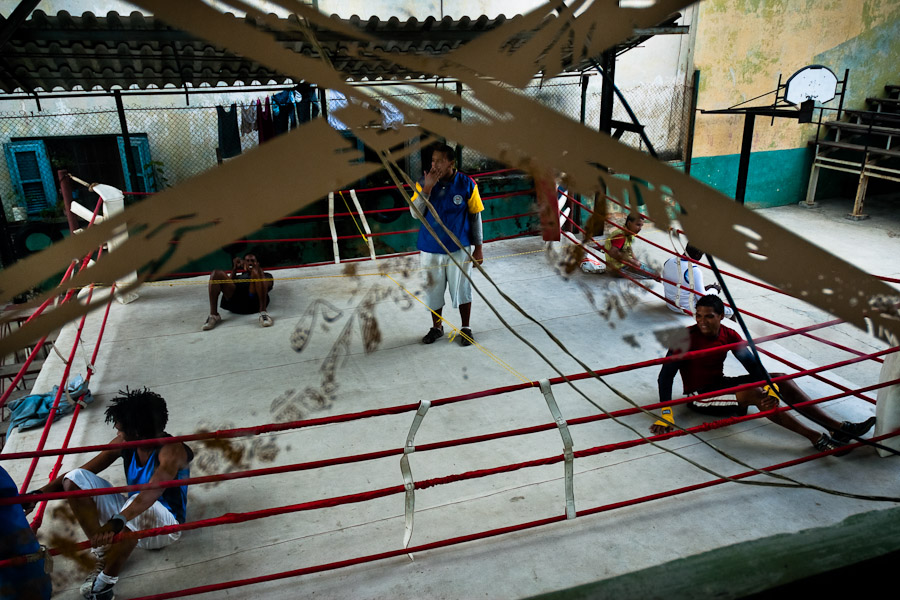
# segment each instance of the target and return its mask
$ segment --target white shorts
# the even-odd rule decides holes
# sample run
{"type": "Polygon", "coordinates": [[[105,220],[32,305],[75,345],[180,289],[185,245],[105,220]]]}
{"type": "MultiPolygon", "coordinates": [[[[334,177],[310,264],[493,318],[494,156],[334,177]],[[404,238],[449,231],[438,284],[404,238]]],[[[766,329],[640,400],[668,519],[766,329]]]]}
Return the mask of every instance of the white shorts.
{"type": "MultiPolygon", "coordinates": [[[[132,531],[137,531],[178,524],[174,515],[157,500],[153,505],[136,517],[126,523],[126,527],[132,531]]],[[[95,502],[99,515],[99,521],[101,525],[105,523],[133,502],[137,494],[127,498],[122,494],[108,494],[90,498],[95,502]]],[[[85,469],[76,469],[66,474],[65,478],[71,481],[82,490],[113,487],[110,482],[85,469]]],[[[145,538],[141,538],[138,542],[138,547],[149,550],[162,548],[178,540],[181,536],[181,530],[165,535],[145,538]]]]}
{"type": "MultiPolygon", "coordinates": [[[[455,258],[458,263],[462,265],[466,274],[471,275],[473,265],[466,250],[461,249],[449,255],[436,253],[420,252],[420,265],[426,277],[426,282],[424,288],[424,301],[431,310],[437,311],[444,306],[444,293],[448,286],[453,308],[457,308],[462,304],[466,304],[472,302],[472,291],[470,281],[458,267],[452,262],[451,257],[455,258]]],[[[468,252],[470,255],[474,247],[469,245],[468,252]]]]}

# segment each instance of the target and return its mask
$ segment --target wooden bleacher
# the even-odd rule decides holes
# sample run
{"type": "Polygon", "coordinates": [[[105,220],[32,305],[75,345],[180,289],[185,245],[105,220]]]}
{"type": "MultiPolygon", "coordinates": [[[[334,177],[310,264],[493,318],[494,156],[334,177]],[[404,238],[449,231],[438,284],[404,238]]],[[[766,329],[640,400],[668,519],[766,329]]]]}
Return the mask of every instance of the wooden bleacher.
{"type": "Polygon", "coordinates": [[[819,173],[822,168],[852,173],[858,176],[857,191],[851,218],[861,219],[867,217],[863,212],[864,201],[869,178],[872,177],[900,182],[900,85],[885,85],[886,98],[869,97],[865,102],[875,110],[844,110],[841,115],[847,119],[821,123],[825,130],[824,135],[819,130],[815,141],[810,143],[816,148],[808,190],[806,204],[812,206],[814,202],[819,173]]]}

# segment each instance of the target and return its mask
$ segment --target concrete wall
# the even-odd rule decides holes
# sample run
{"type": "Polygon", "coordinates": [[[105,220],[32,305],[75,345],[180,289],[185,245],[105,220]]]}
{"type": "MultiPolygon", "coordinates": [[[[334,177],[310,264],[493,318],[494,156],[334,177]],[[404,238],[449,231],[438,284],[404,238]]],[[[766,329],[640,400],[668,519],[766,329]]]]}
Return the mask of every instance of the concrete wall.
{"type": "MultiPolygon", "coordinates": [[[[900,82],[900,71],[897,67],[900,56],[900,3],[896,0],[705,0],[700,3],[694,61],[701,74],[699,109],[723,109],[776,89],[779,72],[784,79],[808,64],[821,64],[830,68],[841,79],[846,68],[851,69],[846,108],[865,108],[865,96],[882,96],[884,84],[900,82]]],[[[770,127],[769,120],[757,118],[747,193],[747,203],[756,206],[775,206],[798,202],[804,198],[809,175],[810,153],[806,142],[815,135],[815,128],[789,119],[777,119],[770,127]]],[[[697,115],[692,175],[733,197],[735,190],[737,157],[740,151],[743,116],[697,115]]],[[[774,96],[770,95],[748,104],[753,105],[771,104],[774,96]]],[[[835,101],[825,106],[837,106],[835,101]]]]}

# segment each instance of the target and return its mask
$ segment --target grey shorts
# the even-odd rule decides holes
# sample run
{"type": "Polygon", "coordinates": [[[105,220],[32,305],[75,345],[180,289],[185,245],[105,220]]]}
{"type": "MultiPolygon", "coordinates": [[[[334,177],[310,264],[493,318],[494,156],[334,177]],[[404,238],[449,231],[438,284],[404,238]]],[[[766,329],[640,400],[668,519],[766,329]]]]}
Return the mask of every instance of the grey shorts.
{"type": "MultiPolygon", "coordinates": [[[[465,274],[471,275],[473,264],[465,250],[461,249],[449,255],[424,252],[420,252],[420,265],[426,278],[426,283],[424,287],[424,301],[429,308],[436,311],[444,306],[444,300],[445,290],[449,289],[452,306],[457,309],[461,304],[466,304],[472,302],[472,293],[471,284],[465,274]],[[462,266],[462,270],[452,261],[451,256],[462,266]]],[[[469,255],[474,247],[469,245],[468,249],[469,255]]]]}

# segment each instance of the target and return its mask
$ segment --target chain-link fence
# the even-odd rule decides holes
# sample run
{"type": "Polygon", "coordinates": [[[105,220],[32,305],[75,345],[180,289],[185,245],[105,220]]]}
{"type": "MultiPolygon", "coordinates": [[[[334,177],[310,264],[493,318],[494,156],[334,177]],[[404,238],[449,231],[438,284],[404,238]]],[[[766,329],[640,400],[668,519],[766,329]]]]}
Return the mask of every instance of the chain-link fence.
{"type": "MultiPolygon", "coordinates": [[[[103,182],[131,192],[157,192],[216,166],[220,144],[220,107],[225,107],[227,117],[234,120],[241,149],[246,152],[260,143],[260,133],[247,122],[256,118],[256,101],[266,102],[265,90],[252,94],[246,92],[192,95],[187,106],[183,94],[123,96],[125,119],[131,143],[130,157],[127,152],[121,124],[114,98],[41,99],[43,110],[37,111],[33,100],[18,101],[21,111],[0,112],[0,142],[5,150],[0,157],[0,196],[13,230],[25,223],[56,222],[59,230],[66,227],[58,190],[57,171],[63,169],[88,182],[103,182]]],[[[683,157],[688,99],[683,85],[644,84],[623,92],[660,158],[671,160],[683,157]]],[[[477,104],[470,88],[456,82],[438,82],[416,86],[406,83],[372,86],[360,90],[380,103],[387,125],[402,126],[402,107],[412,106],[461,118],[464,123],[478,123],[481,116],[477,111],[459,107],[458,95],[477,104]]],[[[600,121],[601,77],[564,76],[547,81],[536,81],[519,92],[578,122],[584,111],[584,124],[595,129],[600,121]]],[[[469,148],[463,148],[460,169],[473,175],[505,166],[469,148]]],[[[405,205],[399,195],[385,192],[362,199],[365,209],[380,210],[405,205]]],[[[413,179],[418,179],[427,166],[428,152],[412,152],[399,166],[413,179]]],[[[530,182],[485,182],[498,195],[520,190],[526,197],[530,182]]],[[[393,185],[385,170],[347,187],[362,188],[393,185]]],[[[411,250],[411,236],[401,242],[383,238],[384,252],[411,250]]],[[[339,126],[331,113],[347,101],[329,92],[326,108],[333,125],[339,126]]],[[[306,257],[312,250],[301,244],[292,253],[294,260],[303,254],[305,262],[317,261],[325,251],[306,257]]],[[[636,148],[647,149],[638,134],[626,131],[620,140],[636,148]]],[[[612,117],[624,121],[631,121],[617,99],[612,117]]],[[[385,226],[412,230],[418,225],[399,221],[385,226]]],[[[517,212],[528,212],[530,200],[525,197],[517,212]]],[[[511,235],[520,230],[497,229],[496,236],[511,235]]],[[[75,200],[86,191],[76,185],[75,200]]],[[[138,201],[140,196],[128,195],[126,202],[138,201]]],[[[313,117],[322,107],[307,108],[313,117]]],[[[15,101],[5,101],[0,108],[12,107],[15,101]]],[[[366,154],[366,160],[378,161],[377,156],[366,154]]],[[[356,140],[357,147],[364,152],[364,146],[356,140]]],[[[531,225],[524,223],[517,227],[528,229],[531,225]]],[[[326,235],[317,230],[308,235],[326,235]]],[[[354,136],[344,133],[353,144],[354,136]]]]}
{"type": "MultiPolygon", "coordinates": [[[[690,88],[682,82],[673,82],[667,83],[640,84],[621,91],[660,159],[667,161],[683,160],[687,135],[690,88]]],[[[545,82],[536,81],[521,90],[525,95],[576,121],[582,121],[582,95],[584,95],[584,124],[588,127],[597,130],[600,122],[602,78],[598,75],[586,77],[586,82],[582,82],[581,77],[561,77],[545,82]]],[[[476,170],[493,165],[492,161],[468,149],[463,155],[463,164],[476,170]]],[[[620,141],[629,146],[646,151],[648,147],[639,133],[626,131],[621,134],[620,141]]],[[[617,96],[613,103],[613,119],[628,123],[633,122],[617,96]]],[[[477,122],[479,116],[463,112],[463,122],[477,122]]]]}
{"type": "MultiPolygon", "coordinates": [[[[134,186],[150,191],[176,184],[217,164],[218,130],[217,105],[253,108],[256,98],[244,93],[230,96],[223,94],[212,100],[202,97],[203,105],[185,106],[183,96],[128,98],[124,113],[134,149],[135,168],[141,176],[137,182],[126,181],[127,165],[118,114],[112,98],[81,99],[81,105],[91,104],[90,108],[74,108],[59,101],[43,101],[57,104],[39,112],[0,112],[0,141],[6,150],[0,158],[0,195],[9,216],[12,206],[27,207],[29,191],[23,191],[22,181],[37,181],[35,172],[22,173],[22,167],[50,171],[54,180],[56,169],[66,169],[84,179],[103,180],[129,189],[134,186]],[[36,157],[42,163],[24,165],[12,164],[17,144],[26,148],[44,147],[36,157]]],[[[682,159],[686,135],[688,88],[682,84],[654,84],[632,86],[623,93],[657,153],[664,160],[682,159]]],[[[522,93],[574,120],[580,120],[584,93],[584,123],[595,129],[599,123],[601,77],[586,77],[586,90],[581,77],[559,77],[545,82],[536,81],[524,88],[522,93]]],[[[455,114],[456,107],[438,96],[406,84],[378,87],[377,94],[384,99],[397,98],[422,108],[455,114]]],[[[495,162],[466,147],[462,156],[462,171],[477,172],[498,166],[495,162]]],[[[241,148],[246,151],[259,143],[259,132],[244,128],[240,136],[241,148]]],[[[646,151],[646,145],[637,133],[625,131],[621,137],[621,142],[646,151]]],[[[631,122],[622,104],[615,99],[613,119],[631,122]]],[[[420,156],[413,156],[405,165],[414,176],[421,172],[420,156]]],[[[477,122],[480,116],[473,111],[461,110],[462,122],[477,122]]],[[[454,94],[458,89],[455,81],[434,85],[454,94]]],[[[330,110],[340,107],[341,101],[329,98],[330,110]]],[[[473,99],[469,88],[462,86],[463,98],[473,99]]],[[[57,204],[48,198],[48,206],[57,204]]]]}
{"type": "MultiPolygon", "coordinates": [[[[55,185],[57,170],[64,169],[84,180],[104,182],[134,192],[157,191],[201,173],[217,164],[218,131],[216,105],[174,106],[175,100],[162,105],[126,108],[124,112],[132,148],[132,163],[139,177],[131,179],[118,112],[114,107],[68,108],[35,112],[0,112],[0,142],[5,147],[0,162],[0,193],[8,216],[12,216],[12,207],[25,208],[31,217],[58,211],[59,204],[55,187],[42,185],[48,181],[55,185]],[[38,200],[42,198],[48,210],[37,210],[38,200]]],[[[258,143],[254,136],[242,135],[241,146],[245,151],[258,143]]],[[[112,104],[110,98],[90,98],[93,104],[112,104]]]]}

